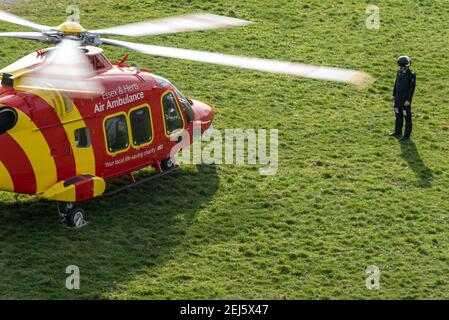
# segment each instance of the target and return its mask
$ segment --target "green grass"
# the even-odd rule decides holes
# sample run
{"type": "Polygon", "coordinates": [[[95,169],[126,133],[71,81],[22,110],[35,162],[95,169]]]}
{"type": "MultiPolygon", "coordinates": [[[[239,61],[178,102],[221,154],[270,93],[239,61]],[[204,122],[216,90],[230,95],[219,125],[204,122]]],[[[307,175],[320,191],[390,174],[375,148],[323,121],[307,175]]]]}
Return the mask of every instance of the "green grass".
{"type": "MultiPolygon", "coordinates": [[[[0,193],[0,298],[14,298],[207,299],[261,299],[418,298],[433,299],[449,297],[449,248],[448,235],[449,183],[448,64],[449,7],[446,0],[378,0],[382,22],[380,30],[366,30],[365,25],[367,1],[349,0],[204,1],[200,0],[154,1],[121,0],[115,1],[32,1],[27,4],[4,5],[0,7],[43,24],[57,25],[63,21],[66,4],[76,3],[81,7],[81,24],[91,29],[171,15],[203,11],[251,20],[258,23],[244,28],[129,39],[131,41],[344,67],[365,70],[377,79],[371,87],[360,91],[345,85],[153,57],[132,52],[129,60],[170,79],[188,95],[213,105],[216,113],[215,128],[278,128],[280,133],[279,170],[275,176],[260,177],[257,166],[184,166],[179,172],[118,196],[96,200],[83,205],[89,214],[89,226],[77,231],[64,229],[58,224],[55,204],[5,193],[0,193]],[[396,68],[395,57],[407,53],[413,57],[418,83],[413,109],[415,125],[412,144],[402,145],[386,136],[394,124],[389,98],[396,68]],[[79,265],[81,272],[81,291],[65,290],[65,267],[71,264],[79,265]],[[365,286],[365,267],[376,264],[381,270],[381,289],[369,291],[365,286]]],[[[0,65],[4,66],[43,45],[20,40],[0,39],[0,65]]],[[[110,59],[118,60],[126,50],[106,47],[110,59]]],[[[0,22],[0,31],[26,30],[0,22]]]]}

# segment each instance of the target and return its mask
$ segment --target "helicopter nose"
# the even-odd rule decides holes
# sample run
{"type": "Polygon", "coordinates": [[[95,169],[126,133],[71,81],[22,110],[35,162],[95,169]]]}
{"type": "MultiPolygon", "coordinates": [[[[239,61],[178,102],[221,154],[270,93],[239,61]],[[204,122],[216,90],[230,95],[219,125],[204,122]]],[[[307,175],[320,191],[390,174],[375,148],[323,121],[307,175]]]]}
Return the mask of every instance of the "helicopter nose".
{"type": "Polygon", "coordinates": [[[207,130],[211,125],[214,118],[214,113],[212,108],[206,104],[202,102],[196,100],[192,100],[192,109],[194,110],[195,116],[195,120],[200,121],[201,121],[201,128],[203,132],[207,130]]]}

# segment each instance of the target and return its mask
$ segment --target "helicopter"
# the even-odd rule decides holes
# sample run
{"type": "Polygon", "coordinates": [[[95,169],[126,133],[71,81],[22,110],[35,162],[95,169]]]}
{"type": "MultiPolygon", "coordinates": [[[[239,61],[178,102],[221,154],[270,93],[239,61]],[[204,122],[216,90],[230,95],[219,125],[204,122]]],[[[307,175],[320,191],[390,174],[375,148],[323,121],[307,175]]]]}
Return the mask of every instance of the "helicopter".
{"type": "Polygon", "coordinates": [[[138,66],[133,67],[126,63],[128,53],[118,62],[110,62],[100,45],[112,45],[151,55],[295,76],[348,83],[360,86],[371,82],[371,77],[365,73],[352,70],[202,51],[157,46],[105,38],[105,36],[133,36],[156,35],[250,25],[249,21],[206,13],[201,13],[170,17],[96,30],[87,30],[76,21],[67,21],[56,27],[38,24],[0,10],[0,20],[30,28],[34,32],[1,32],[0,36],[39,41],[54,46],[33,52],[0,70],[0,190],[21,194],[33,195],[57,202],[60,219],[69,227],[78,228],[86,225],[85,212],[77,204],[106,194],[106,181],[128,175],[131,181],[130,186],[138,184],[133,173],[146,167],[155,167],[156,172],[149,180],[172,172],[177,167],[169,152],[179,141],[179,136],[184,133],[192,135],[194,125],[198,125],[203,133],[210,128],[214,118],[213,108],[203,102],[187,98],[168,80],[138,66]],[[66,204],[61,211],[60,202],[66,204]]]}

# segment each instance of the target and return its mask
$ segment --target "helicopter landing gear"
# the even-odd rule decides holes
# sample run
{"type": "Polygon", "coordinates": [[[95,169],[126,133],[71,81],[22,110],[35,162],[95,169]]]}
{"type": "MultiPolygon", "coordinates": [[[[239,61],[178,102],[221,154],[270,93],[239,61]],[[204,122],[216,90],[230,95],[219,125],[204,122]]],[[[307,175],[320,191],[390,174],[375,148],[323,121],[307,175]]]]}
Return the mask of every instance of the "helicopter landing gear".
{"type": "Polygon", "coordinates": [[[58,209],[60,220],[60,222],[66,224],[68,227],[78,229],[83,227],[88,223],[85,219],[85,213],[83,209],[74,207],[75,206],[71,203],[66,203],[65,210],[61,211],[60,207],[58,202],[58,209]]]}
{"type": "Polygon", "coordinates": [[[172,161],[171,157],[170,157],[162,161],[161,162],[161,168],[163,171],[167,171],[173,169],[175,167],[175,163],[172,161]]]}

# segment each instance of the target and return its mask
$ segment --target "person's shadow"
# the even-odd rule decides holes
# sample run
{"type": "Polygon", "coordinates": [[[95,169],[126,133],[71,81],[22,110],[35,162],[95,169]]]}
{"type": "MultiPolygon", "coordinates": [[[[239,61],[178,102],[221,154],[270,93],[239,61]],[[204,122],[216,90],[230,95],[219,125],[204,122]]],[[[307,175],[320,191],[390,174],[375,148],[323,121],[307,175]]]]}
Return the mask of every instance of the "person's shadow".
{"type": "Polygon", "coordinates": [[[412,140],[407,141],[399,141],[401,149],[401,157],[407,161],[408,165],[414,172],[419,179],[420,179],[419,183],[421,187],[427,188],[431,188],[432,186],[433,175],[431,170],[427,167],[421,158],[418,150],[415,144],[412,140]]]}

